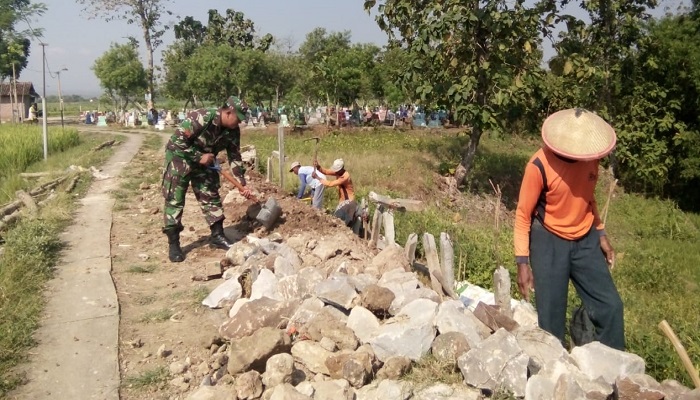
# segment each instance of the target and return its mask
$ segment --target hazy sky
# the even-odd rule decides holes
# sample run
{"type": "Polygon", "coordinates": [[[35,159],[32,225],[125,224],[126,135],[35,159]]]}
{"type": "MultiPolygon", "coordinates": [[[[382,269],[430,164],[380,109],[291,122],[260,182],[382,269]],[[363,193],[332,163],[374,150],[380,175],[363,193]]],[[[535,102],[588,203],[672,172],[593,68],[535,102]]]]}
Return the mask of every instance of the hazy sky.
{"type": "MultiPolygon", "coordinates": [[[[316,27],[323,27],[330,31],[351,30],[353,42],[371,42],[381,45],[386,44],[386,35],[379,30],[373,18],[363,11],[363,0],[261,0],[257,1],[223,0],[173,0],[169,6],[174,15],[164,17],[167,23],[176,22],[175,15],[186,16],[190,15],[206,24],[208,9],[217,9],[223,14],[228,7],[243,13],[254,22],[259,33],[269,33],[278,38],[293,38],[297,46],[304,40],[306,34],[316,27]]],[[[102,92],[98,82],[91,69],[95,59],[104,53],[112,42],[125,43],[128,36],[141,37],[138,27],[122,21],[105,22],[98,19],[90,20],[82,14],[81,7],[72,0],[42,0],[48,7],[47,13],[31,24],[44,29],[44,39],[49,70],[55,73],[53,77],[46,73],[46,95],[57,94],[58,88],[55,71],[64,68],[69,69],[61,73],[62,94],[76,94],[95,96],[102,92]]],[[[38,93],[42,93],[42,76],[41,47],[34,39],[28,66],[18,80],[33,82],[38,93]]],[[[165,37],[163,46],[156,50],[157,62],[162,51],[173,39],[172,30],[165,37]]],[[[670,4],[678,4],[681,0],[666,0],[670,4]]],[[[20,22],[20,28],[25,28],[26,24],[20,22]]]]}

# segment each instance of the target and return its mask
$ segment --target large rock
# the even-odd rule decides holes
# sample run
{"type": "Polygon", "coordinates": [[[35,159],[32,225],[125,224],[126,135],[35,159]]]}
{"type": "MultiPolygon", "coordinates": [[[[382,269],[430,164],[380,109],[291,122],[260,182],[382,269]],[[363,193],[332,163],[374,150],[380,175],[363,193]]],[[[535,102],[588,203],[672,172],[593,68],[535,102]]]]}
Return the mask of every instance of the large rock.
{"type": "Polygon", "coordinates": [[[238,376],[234,385],[239,400],[251,400],[259,398],[263,392],[263,387],[260,374],[256,371],[250,371],[238,376]]]}
{"type": "Polygon", "coordinates": [[[380,275],[384,275],[385,273],[394,269],[398,269],[402,271],[409,272],[411,271],[410,262],[406,256],[404,249],[397,245],[389,245],[381,251],[378,255],[373,258],[371,265],[378,271],[380,275]]]}
{"type": "Polygon", "coordinates": [[[483,325],[470,311],[466,309],[462,302],[457,300],[448,300],[440,304],[438,310],[435,321],[436,326],[441,335],[452,332],[461,332],[466,338],[471,349],[482,341],[481,331],[484,330],[479,326],[483,325]]]}
{"type": "Polygon", "coordinates": [[[613,387],[601,378],[593,380],[582,373],[571,359],[564,358],[550,360],[537,374],[529,379],[526,388],[526,398],[539,399],[550,399],[565,400],[571,398],[577,398],[576,395],[582,393],[585,398],[592,400],[604,400],[609,398],[613,393],[613,387]]]}
{"type": "Polygon", "coordinates": [[[527,369],[529,358],[519,346],[515,337],[504,329],[500,329],[491,336],[480,343],[458,359],[458,364],[467,384],[481,389],[494,390],[498,388],[505,388],[518,397],[524,396],[527,379],[527,369]]]}
{"type": "Polygon", "coordinates": [[[686,387],[679,382],[671,379],[668,379],[661,382],[660,386],[662,391],[667,395],[669,399],[674,399],[686,393],[690,392],[690,389],[686,387]]]}
{"type": "Polygon", "coordinates": [[[378,316],[383,317],[389,314],[389,310],[396,296],[390,289],[373,284],[366,286],[362,292],[361,299],[361,305],[378,316]]]}
{"type": "Polygon", "coordinates": [[[190,394],[186,399],[189,400],[230,400],[237,397],[237,395],[234,388],[222,385],[220,386],[202,386],[190,394]]]}
{"type": "Polygon", "coordinates": [[[228,371],[232,376],[253,369],[261,372],[265,371],[266,364],[271,357],[277,354],[290,351],[291,345],[291,338],[283,331],[275,328],[265,327],[256,331],[253,335],[236,340],[232,340],[229,346],[229,350],[228,371]]]}
{"type": "Polygon", "coordinates": [[[407,400],[412,398],[413,392],[413,388],[410,382],[404,381],[384,380],[379,383],[376,393],[376,400],[407,400]]]}
{"type": "Polygon", "coordinates": [[[387,359],[381,369],[377,373],[377,379],[384,379],[397,380],[407,373],[411,370],[412,363],[411,359],[405,356],[395,356],[387,359]]]}
{"type": "Polygon", "coordinates": [[[352,329],[347,326],[340,320],[334,317],[330,309],[325,309],[320,313],[311,319],[304,329],[304,333],[314,340],[320,342],[323,338],[327,338],[333,340],[339,349],[348,350],[355,350],[358,346],[358,341],[352,329]]]}
{"type": "Polygon", "coordinates": [[[595,379],[601,377],[608,383],[612,385],[618,377],[636,374],[644,374],[645,370],[645,364],[642,358],[634,354],[613,349],[598,342],[592,342],[582,346],[576,347],[572,350],[571,355],[583,373],[591,379],[595,379]]]}
{"type": "Polygon", "coordinates": [[[233,244],[228,250],[226,254],[226,258],[231,261],[234,266],[243,265],[245,261],[260,250],[259,246],[242,241],[238,241],[233,244]]]}
{"type": "Polygon", "coordinates": [[[312,384],[314,388],[314,400],[354,400],[354,392],[346,381],[342,380],[332,380],[330,381],[314,382],[312,384]]]}
{"type": "Polygon", "coordinates": [[[347,321],[347,327],[351,329],[355,334],[355,336],[359,339],[361,343],[368,343],[373,338],[380,326],[380,322],[374,314],[364,307],[356,306],[351,311],[347,321]]]}
{"type": "Polygon", "coordinates": [[[265,297],[277,300],[281,300],[277,290],[278,280],[274,273],[267,269],[262,269],[259,273],[257,279],[253,282],[251,291],[250,300],[256,300],[265,297]]]}
{"type": "Polygon", "coordinates": [[[241,307],[234,317],[222,324],[219,331],[221,336],[229,340],[238,339],[251,335],[257,330],[266,327],[285,327],[289,316],[293,315],[299,306],[299,301],[295,300],[283,301],[279,301],[264,297],[263,298],[249,301],[241,307]]]}
{"type": "Polygon", "coordinates": [[[295,387],[288,383],[274,387],[273,391],[271,395],[270,400],[312,400],[312,398],[301,393],[296,390],[295,387]]]}
{"type": "Polygon", "coordinates": [[[281,256],[277,256],[274,261],[274,265],[273,265],[275,276],[279,279],[296,274],[297,270],[291,262],[285,258],[281,256]]]}
{"type": "Polygon", "coordinates": [[[435,359],[447,365],[452,365],[456,366],[458,358],[469,351],[471,347],[465,335],[459,332],[450,332],[436,336],[431,346],[431,352],[435,359]]]}
{"type": "Polygon", "coordinates": [[[315,316],[323,311],[325,304],[320,299],[313,297],[304,300],[292,316],[289,322],[289,326],[297,327],[297,329],[309,323],[313,318],[315,316]]]}
{"type": "Polygon", "coordinates": [[[362,387],[369,379],[372,373],[372,356],[367,352],[362,351],[350,352],[338,352],[326,360],[326,365],[329,371],[331,378],[338,379],[345,379],[352,386],[356,388],[362,387]]]}
{"type": "Polygon", "coordinates": [[[378,279],[373,276],[369,274],[363,273],[355,275],[350,275],[348,278],[349,283],[359,292],[362,293],[371,285],[376,285],[378,279]]]}
{"type": "Polygon", "coordinates": [[[238,298],[240,299],[236,300],[230,309],[228,313],[229,318],[234,318],[235,316],[242,307],[244,305],[250,301],[250,299],[246,298],[238,298]]]}
{"type": "Polygon", "coordinates": [[[662,400],[666,398],[666,394],[663,392],[660,384],[650,376],[641,374],[632,375],[618,378],[615,383],[616,393],[616,398],[620,400],[662,400]]]}
{"type": "Polygon", "coordinates": [[[520,347],[530,358],[530,363],[529,368],[532,375],[536,374],[546,365],[554,363],[556,361],[572,362],[571,358],[558,339],[549,333],[538,328],[532,329],[520,329],[515,333],[517,342],[520,347]]]}
{"type": "Polygon", "coordinates": [[[230,279],[225,281],[214,289],[202,302],[203,305],[212,308],[220,308],[228,303],[232,304],[242,297],[242,288],[237,279],[230,279]]]}
{"type": "Polygon", "coordinates": [[[417,299],[405,306],[397,316],[389,320],[377,330],[376,336],[369,341],[378,359],[382,361],[394,356],[406,356],[415,362],[428,353],[436,333],[434,322],[437,309],[437,303],[424,299],[417,299]]]}
{"type": "Polygon", "coordinates": [[[326,278],[321,274],[317,268],[312,267],[308,267],[300,270],[297,276],[297,283],[299,291],[299,298],[305,299],[314,295],[316,286],[326,278]]]}
{"type": "Polygon", "coordinates": [[[317,257],[323,262],[328,260],[339,255],[343,252],[342,239],[338,237],[334,237],[332,238],[319,241],[313,250],[312,254],[317,257]]]}
{"type": "Polygon", "coordinates": [[[359,297],[353,286],[348,283],[347,277],[335,276],[317,284],[315,288],[315,293],[317,297],[327,303],[344,309],[349,310],[359,301],[359,297]]]}
{"type": "Polygon", "coordinates": [[[263,385],[268,388],[274,387],[279,385],[291,383],[292,381],[292,376],[294,372],[294,360],[292,355],[285,353],[281,353],[272,356],[267,360],[262,378],[263,385]]]}
{"type": "Polygon", "coordinates": [[[279,297],[278,300],[288,300],[301,298],[303,297],[300,292],[298,275],[293,275],[285,276],[277,280],[276,292],[279,297]]]}
{"type": "Polygon", "coordinates": [[[469,388],[463,385],[455,385],[451,386],[443,383],[439,383],[416,391],[411,399],[414,400],[482,400],[481,392],[478,390],[469,388]]]}
{"type": "Polygon", "coordinates": [[[396,297],[401,295],[405,292],[420,287],[420,283],[415,274],[411,272],[406,272],[399,269],[394,269],[383,274],[377,283],[378,286],[385,287],[393,291],[396,297]]]}
{"type": "Polygon", "coordinates": [[[393,302],[389,310],[390,314],[395,315],[406,305],[416,299],[426,299],[432,301],[439,304],[442,300],[441,296],[438,293],[431,289],[423,287],[418,288],[410,290],[403,291],[402,294],[397,296],[393,302]]]}
{"type": "Polygon", "coordinates": [[[325,361],[333,355],[333,353],[323,348],[319,343],[311,341],[300,341],[293,345],[291,352],[295,359],[305,366],[309,370],[314,373],[320,373],[328,376],[330,373],[325,363],[325,361]]]}

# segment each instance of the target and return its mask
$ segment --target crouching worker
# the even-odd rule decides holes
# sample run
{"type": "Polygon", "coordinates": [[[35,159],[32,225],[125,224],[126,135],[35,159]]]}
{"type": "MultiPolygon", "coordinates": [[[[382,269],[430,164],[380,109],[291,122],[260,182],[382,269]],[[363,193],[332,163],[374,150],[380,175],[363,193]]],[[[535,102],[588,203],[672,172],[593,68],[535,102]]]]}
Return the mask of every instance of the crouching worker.
{"type": "Polygon", "coordinates": [[[329,170],[320,166],[317,161],[313,163],[316,169],[327,176],[333,176],[337,178],[333,180],[320,179],[320,175],[315,172],[312,175],[313,178],[319,180],[324,187],[337,187],[339,194],[339,203],[334,213],[334,215],[344,221],[346,226],[353,226],[356,219],[358,206],[355,200],[353,184],[349,173],[344,169],[344,161],[341,159],[336,159],[329,170]]]}
{"type": "Polygon", "coordinates": [[[216,167],[216,155],[223,150],[226,150],[229,163],[240,182],[237,186],[241,194],[247,198],[253,197],[242,176],[239,123],[244,119],[247,106],[236,97],[230,97],[221,108],[201,109],[190,112],[172,136],[166,146],[165,157],[165,168],[162,184],[162,193],[165,199],[163,232],[167,235],[169,244],[169,258],[171,262],[183,262],[184,255],[180,246],[179,235],[183,228],[181,221],[187,191],[190,184],[211,231],[210,244],[226,250],[231,244],[224,234],[223,225],[224,217],[221,198],[219,194],[220,182],[219,171],[216,167]]]}
{"type": "Polygon", "coordinates": [[[326,179],[326,176],[319,171],[315,171],[314,166],[302,166],[297,160],[291,164],[290,171],[297,175],[300,181],[300,187],[297,196],[298,199],[303,198],[307,186],[311,188],[312,207],[320,210],[322,208],[323,200],[323,195],[325,186],[317,179],[312,176],[315,172],[320,179],[326,179]]]}

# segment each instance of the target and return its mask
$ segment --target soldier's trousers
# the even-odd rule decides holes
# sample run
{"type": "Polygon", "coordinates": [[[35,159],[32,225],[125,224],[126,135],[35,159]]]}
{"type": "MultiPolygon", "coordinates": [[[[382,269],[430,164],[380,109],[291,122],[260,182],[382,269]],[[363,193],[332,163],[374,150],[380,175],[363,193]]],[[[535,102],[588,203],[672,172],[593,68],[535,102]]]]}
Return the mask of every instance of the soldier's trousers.
{"type": "Polygon", "coordinates": [[[181,219],[185,204],[186,194],[190,184],[207,222],[210,226],[224,218],[222,203],[219,193],[220,183],[218,172],[196,164],[191,165],[179,157],[175,156],[171,153],[166,152],[166,160],[162,183],[162,193],[165,199],[164,210],[164,231],[172,229],[182,230],[181,219]]]}

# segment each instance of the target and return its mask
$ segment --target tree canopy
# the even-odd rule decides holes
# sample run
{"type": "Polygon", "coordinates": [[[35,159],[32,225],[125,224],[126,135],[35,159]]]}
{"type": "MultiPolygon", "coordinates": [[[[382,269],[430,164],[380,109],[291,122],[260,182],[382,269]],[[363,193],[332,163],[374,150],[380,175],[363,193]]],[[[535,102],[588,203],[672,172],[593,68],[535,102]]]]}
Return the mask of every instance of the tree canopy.
{"type": "Polygon", "coordinates": [[[147,72],[143,67],[139,58],[137,50],[133,44],[112,44],[109,50],[96,60],[92,68],[95,74],[100,81],[101,85],[112,100],[118,110],[123,110],[128,106],[129,102],[142,95],[148,87],[148,83],[147,72]]]}
{"type": "Polygon", "coordinates": [[[14,65],[16,75],[20,76],[21,72],[27,65],[31,44],[30,37],[33,35],[37,36],[41,34],[41,29],[30,31],[28,25],[26,29],[18,29],[18,23],[26,22],[32,18],[42,15],[46,11],[46,6],[42,3],[34,3],[29,0],[0,0],[0,81],[12,77],[14,65]]]}

